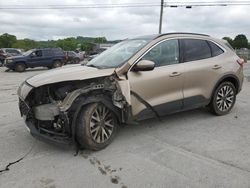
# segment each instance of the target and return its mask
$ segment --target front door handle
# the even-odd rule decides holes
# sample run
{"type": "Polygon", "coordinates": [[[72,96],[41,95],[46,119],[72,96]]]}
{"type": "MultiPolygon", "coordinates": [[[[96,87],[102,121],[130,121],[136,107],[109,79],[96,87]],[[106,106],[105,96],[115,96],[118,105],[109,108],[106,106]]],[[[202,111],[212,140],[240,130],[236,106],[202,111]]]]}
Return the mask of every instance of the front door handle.
{"type": "Polygon", "coordinates": [[[223,68],[219,65],[215,65],[211,68],[214,69],[218,69],[223,68]]]}
{"type": "Polygon", "coordinates": [[[178,76],[182,74],[178,72],[173,72],[168,76],[173,77],[178,76]]]}

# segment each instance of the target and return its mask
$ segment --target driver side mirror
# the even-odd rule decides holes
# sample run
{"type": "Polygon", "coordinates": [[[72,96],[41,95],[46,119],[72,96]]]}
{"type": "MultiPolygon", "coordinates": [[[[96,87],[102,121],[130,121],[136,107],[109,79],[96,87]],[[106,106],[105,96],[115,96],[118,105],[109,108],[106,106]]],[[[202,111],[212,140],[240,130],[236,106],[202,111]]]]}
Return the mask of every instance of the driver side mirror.
{"type": "Polygon", "coordinates": [[[133,68],[132,70],[136,72],[139,71],[150,71],[154,69],[155,65],[156,64],[152,61],[148,60],[140,60],[133,68]]]}

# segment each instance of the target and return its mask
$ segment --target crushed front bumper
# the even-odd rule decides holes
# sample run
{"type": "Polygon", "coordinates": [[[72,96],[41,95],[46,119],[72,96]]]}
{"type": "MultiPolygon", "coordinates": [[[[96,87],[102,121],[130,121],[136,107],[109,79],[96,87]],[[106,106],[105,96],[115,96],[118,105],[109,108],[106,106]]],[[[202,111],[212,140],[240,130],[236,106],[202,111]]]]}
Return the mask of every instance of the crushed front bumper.
{"type": "Polygon", "coordinates": [[[21,115],[22,116],[31,135],[37,138],[46,142],[53,143],[59,145],[69,145],[73,144],[73,142],[69,135],[62,133],[57,132],[52,130],[47,129],[36,124],[35,123],[31,110],[27,103],[21,99],[19,99],[19,107],[21,115]]]}
{"type": "Polygon", "coordinates": [[[32,136],[33,136],[38,139],[46,142],[55,144],[60,145],[71,145],[73,144],[72,139],[66,136],[53,135],[53,133],[46,133],[44,132],[40,129],[36,128],[36,126],[30,121],[25,121],[26,125],[32,136]]]}

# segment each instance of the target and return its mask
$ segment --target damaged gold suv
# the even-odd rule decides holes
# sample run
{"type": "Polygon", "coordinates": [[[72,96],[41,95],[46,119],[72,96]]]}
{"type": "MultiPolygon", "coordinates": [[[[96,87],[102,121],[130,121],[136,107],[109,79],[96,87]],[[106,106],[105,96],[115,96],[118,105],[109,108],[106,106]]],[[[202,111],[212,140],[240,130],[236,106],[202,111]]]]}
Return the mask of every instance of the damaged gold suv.
{"type": "Polygon", "coordinates": [[[214,114],[219,115],[227,114],[234,106],[237,94],[241,91],[243,79],[243,62],[235,53],[227,42],[201,34],[185,33],[167,33],[169,34],[156,35],[141,37],[120,42],[101,54],[85,65],[70,66],[40,74],[28,79],[18,89],[20,111],[32,135],[47,140],[59,143],[77,143],[83,148],[99,150],[107,146],[115,136],[119,124],[133,123],[146,118],[159,117],[171,113],[205,106],[209,107],[214,114]]]}

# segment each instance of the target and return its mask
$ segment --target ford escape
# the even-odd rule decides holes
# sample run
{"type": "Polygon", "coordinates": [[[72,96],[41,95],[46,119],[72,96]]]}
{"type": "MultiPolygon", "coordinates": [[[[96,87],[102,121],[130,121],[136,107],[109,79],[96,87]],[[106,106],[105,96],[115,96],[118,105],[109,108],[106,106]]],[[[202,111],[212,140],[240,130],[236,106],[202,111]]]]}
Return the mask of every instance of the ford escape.
{"type": "Polygon", "coordinates": [[[115,136],[119,124],[133,123],[146,118],[159,117],[171,113],[206,106],[216,115],[223,115],[229,113],[236,101],[236,96],[241,90],[243,79],[243,60],[239,58],[226,42],[206,35],[189,33],[168,33],[166,34],[148,36],[125,40],[115,45],[92,60],[85,65],[78,65],[61,68],[37,75],[28,79],[22,83],[18,90],[20,111],[31,134],[36,137],[58,143],[77,143],[83,148],[99,150],[107,146],[115,136]]]}

